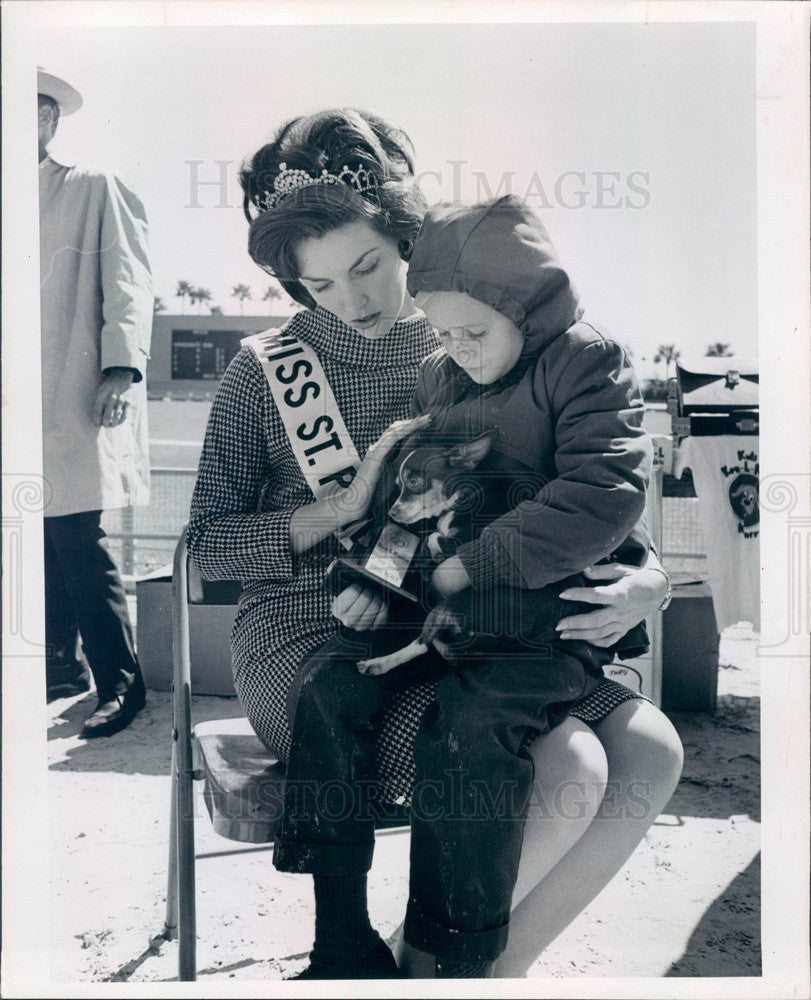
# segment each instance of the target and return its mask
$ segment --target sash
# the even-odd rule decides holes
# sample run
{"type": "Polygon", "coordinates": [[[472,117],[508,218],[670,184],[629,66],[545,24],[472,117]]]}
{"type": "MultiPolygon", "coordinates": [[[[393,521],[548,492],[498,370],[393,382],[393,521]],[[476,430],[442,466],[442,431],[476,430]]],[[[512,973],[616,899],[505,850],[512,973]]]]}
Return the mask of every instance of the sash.
{"type": "MultiPolygon", "coordinates": [[[[320,361],[312,348],[294,336],[273,328],[242,339],[240,344],[254,351],[261,365],[299,467],[315,498],[320,500],[334,482],[345,488],[353,481],[360,464],[360,457],[346,427],[320,361]]],[[[420,539],[400,526],[387,521],[376,544],[364,563],[364,570],[378,581],[398,589],[411,563],[420,539]]],[[[352,525],[346,525],[334,533],[346,550],[354,547],[351,537],[352,525]]]]}
{"type": "MultiPolygon", "coordinates": [[[[360,464],[360,458],[344,422],[320,361],[313,349],[294,336],[273,328],[242,339],[240,344],[254,351],[261,365],[296,459],[306,482],[317,500],[324,496],[334,482],[345,488],[353,481],[360,464]]],[[[346,548],[351,548],[351,543],[342,530],[335,533],[346,548]]]]}

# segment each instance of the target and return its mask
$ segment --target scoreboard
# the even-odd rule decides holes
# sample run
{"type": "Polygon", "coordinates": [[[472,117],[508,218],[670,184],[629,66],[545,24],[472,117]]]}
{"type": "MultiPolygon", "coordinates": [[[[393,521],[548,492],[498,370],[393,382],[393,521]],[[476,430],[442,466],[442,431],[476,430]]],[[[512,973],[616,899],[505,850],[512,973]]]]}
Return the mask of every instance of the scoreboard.
{"type": "Polygon", "coordinates": [[[168,315],[155,314],[153,324],[151,354],[147,369],[147,391],[150,399],[211,399],[230,362],[239,350],[241,339],[254,333],[284,324],[289,317],[268,316],[168,315]]]}

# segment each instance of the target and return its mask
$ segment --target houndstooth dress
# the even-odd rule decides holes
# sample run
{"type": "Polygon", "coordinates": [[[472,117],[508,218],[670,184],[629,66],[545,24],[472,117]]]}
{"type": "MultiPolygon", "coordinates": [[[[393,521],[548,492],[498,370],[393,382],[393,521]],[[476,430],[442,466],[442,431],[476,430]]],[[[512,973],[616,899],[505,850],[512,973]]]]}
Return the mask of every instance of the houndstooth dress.
{"type": "MultiPolygon", "coordinates": [[[[339,624],[330,613],[331,598],[322,585],[327,567],[340,548],[332,537],[300,555],[290,553],[289,524],[293,510],[314,500],[296,460],[260,364],[252,350],[243,348],[229,366],[212,406],[191,507],[188,542],[194,561],[206,579],[242,579],[244,586],[231,637],[235,688],[255,731],[272,752],[285,761],[291,744],[286,697],[298,666],[336,633],[339,624]]],[[[391,422],[407,415],[421,360],[437,346],[436,335],[421,314],[397,322],[385,339],[366,340],[327,311],[320,309],[297,312],[284,329],[312,347],[319,357],[349,433],[361,456],[391,422]]],[[[435,684],[422,683],[403,691],[389,707],[377,746],[383,797],[389,800],[408,799],[415,779],[412,746],[424,709],[434,698],[435,684]]],[[[605,679],[593,694],[576,705],[571,713],[588,722],[597,721],[634,693],[605,679]]]]}

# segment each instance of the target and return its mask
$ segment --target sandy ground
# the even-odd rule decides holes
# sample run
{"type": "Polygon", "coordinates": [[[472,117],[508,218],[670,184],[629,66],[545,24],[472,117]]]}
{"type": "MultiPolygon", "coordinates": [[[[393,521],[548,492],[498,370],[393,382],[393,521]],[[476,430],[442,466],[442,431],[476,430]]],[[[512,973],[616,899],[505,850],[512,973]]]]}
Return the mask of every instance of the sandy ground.
{"type": "MultiPolygon", "coordinates": [[[[547,950],[529,974],[548,977],[627,976],[760,976],[759,678],[755,636],[742,630],[729,630],[722,639],[718,712],[672,715],[685,744],[686,758],[682,781],[667,808],[617,877],[547,950]]],[[[50,879],[52,890],[52,980],[64,982],[166,982],[177,977],[177,943],[166,943],[157,955],[148,944],[163,928],[165,898],[171,740],[170,695],[151,692],[147,708],[128,730],[110,739],[82,742],[77,734],[96,701],[92,696],[54,702],[50,707],[49,751],[50,879]]],[[[227,842],[212,832],[201,798],[197,803],[198,970],[200,980],[279,980],[302,966],[313,937],[310,880],[274,871],[268,852],[227,842]]],[[[370,885],[372,919],[384,934],[394,931],[405,909],[408,832],[392,831],[380,835],[370,885]]],[[[230,699],[194,698],[194,721],[238,715],[238,705],[230,699]]]]}

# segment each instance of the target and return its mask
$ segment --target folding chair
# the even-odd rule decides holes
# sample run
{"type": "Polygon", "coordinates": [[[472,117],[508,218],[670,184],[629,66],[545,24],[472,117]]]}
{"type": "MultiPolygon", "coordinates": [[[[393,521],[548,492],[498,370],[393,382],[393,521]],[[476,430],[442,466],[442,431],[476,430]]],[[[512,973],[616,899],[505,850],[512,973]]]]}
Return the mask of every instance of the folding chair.
{"type": "MultiPolygon", "coordinates": [[[[189,632],[189,605],[220,605],[237,603],[242,584],[235,581],[204,581],[188,555],[185,529],[179,540],[174,554],[172,591],[173,681],[173,732],[170,829],[166,915],[163,933],[152,942],[156,949],[163,940],[179,939],[179,981],[196,981],[195,829],[194,780],[203,781],[203,796],[214,830],[228,840],[254,844],[272,844],[283,798],[284,768],[255,734],[246,718],[217,720],[193,725],[191,711],[191,666],[189,632]]],[[[409,825],[408,809],[404,807],[386,807],[386,815],[376,822],[377,828],[409,825]]]]}

